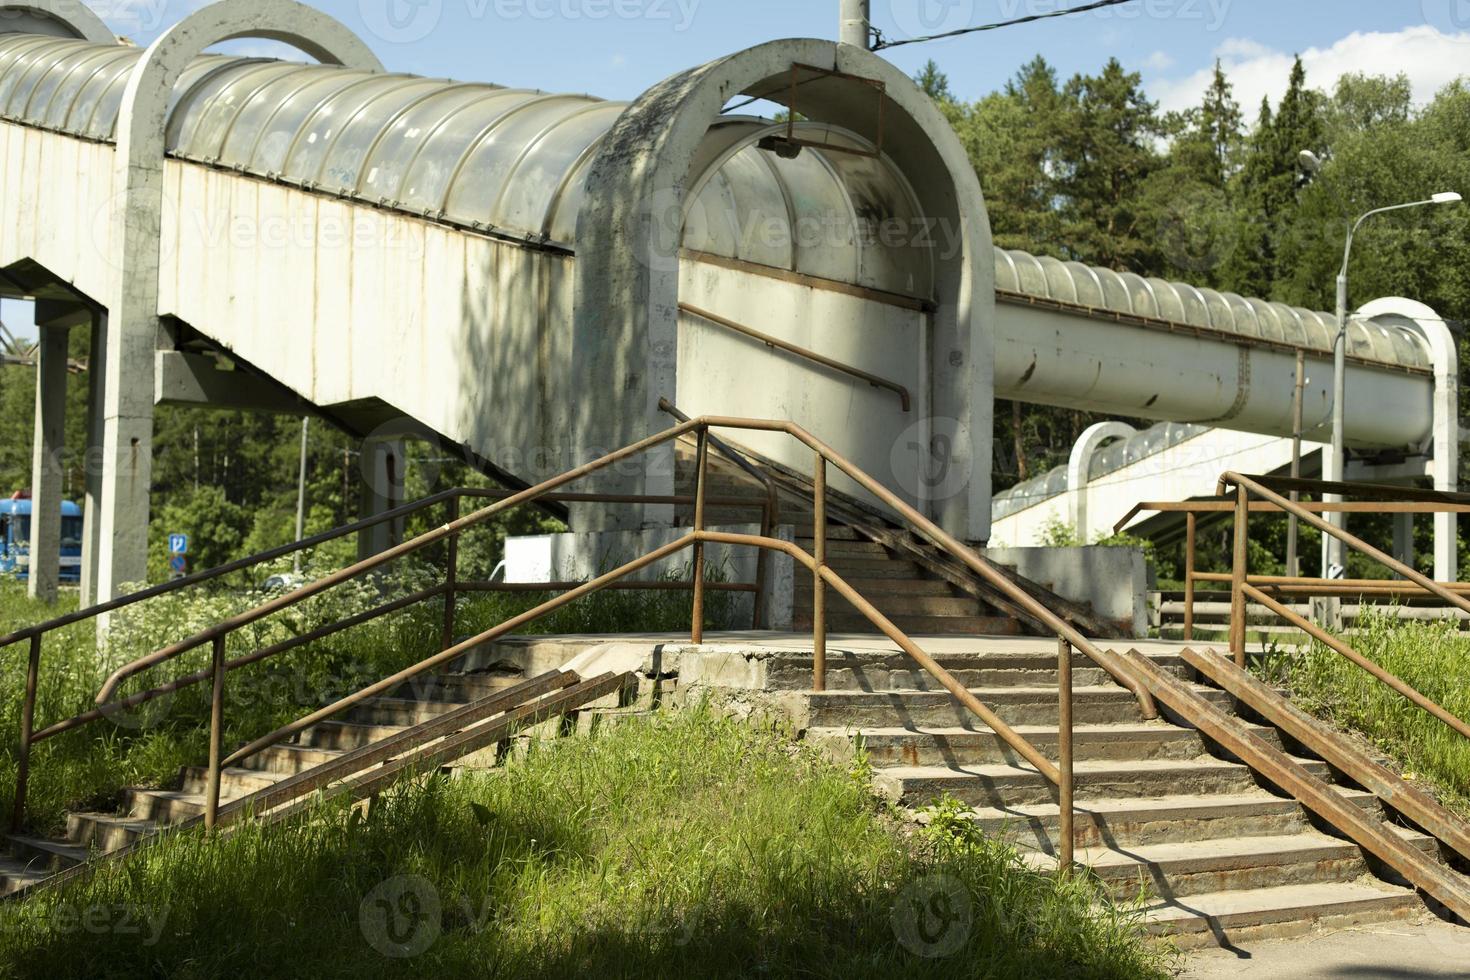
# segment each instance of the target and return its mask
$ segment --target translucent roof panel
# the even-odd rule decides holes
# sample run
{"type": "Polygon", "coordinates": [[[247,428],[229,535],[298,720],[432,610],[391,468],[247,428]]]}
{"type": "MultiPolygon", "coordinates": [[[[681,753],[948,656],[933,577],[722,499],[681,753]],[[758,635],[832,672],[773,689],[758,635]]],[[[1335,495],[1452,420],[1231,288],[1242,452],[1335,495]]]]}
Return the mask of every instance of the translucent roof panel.
{"type": "MultiPolygon", "coordinates": [[[[186,68],[172,94],[167,147],[176,156],[499,233],[574,248],[577,220],[595,150],[627,105],[578,95],[555,96],[440,80],[210,54],[186,68]]],[[[758,139],[785,129],[751,117],[726,117],[716,123],[701,152],[686,227],[686,247],[921,298],[931,296],[934,276],[931,250],[894,242],[882,229],[914,222],[917,196],[894,166],[855,134],[810,122],[797,124],[808,146],[792,161],[758,148],[758,139]],[[810,229],[827,224],[818,245],[803,244],[810,229]]],[[[1327,351],[1337,331],[1329,315],[1014,251],[996,251],[997,289],[1327,351]]],[[[49,37],[0,35],[0,117],[96,139],[112,140],[129,72],[143,52],[136,48],[49,37]]],[[[1431,365],[1425,342],[1413,329],[1355,322],[1349,327],[1349,351],[1357,357],[1420,369],[1431,365]]]]}
{"type": "MultiPolygon", "coordinates": [[[[1023,251],[996,249],[996,290],[1137,316],[1325,352],[1331,350],[1336,331],[1335,316],[1189,285],[1034,256],[1023,251]]],[[[1405,326],[1372,324],[1355,318],[1348,326],[1348,352],[1357,358],[1398,366],[1427,370],[1432,364],[1426,340],[1417,331],[1405,326]]]]}

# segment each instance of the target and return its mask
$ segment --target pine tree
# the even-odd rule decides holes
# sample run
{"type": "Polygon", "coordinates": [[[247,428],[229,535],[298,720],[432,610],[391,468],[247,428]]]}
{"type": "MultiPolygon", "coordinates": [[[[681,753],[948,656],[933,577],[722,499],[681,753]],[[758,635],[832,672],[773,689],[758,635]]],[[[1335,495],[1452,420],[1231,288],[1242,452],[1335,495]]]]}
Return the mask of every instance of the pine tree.
{"type": "Polygon", "coordinates": [[[1062,230],[1068,251],[1076,259],[1113,268],[1149,272],[1157,266],[1154,216],[1149,213],[1141,194],[1146,182],[1161,163],[1154,144],[1161,131],[1156,105],[1146,98],[1139,73],[1126,72],[1116,59],[1110,59],[1099,76],[1075,76],[1063,90],[1057,144],[1056,191],[1060,204],[1062,230]]]}

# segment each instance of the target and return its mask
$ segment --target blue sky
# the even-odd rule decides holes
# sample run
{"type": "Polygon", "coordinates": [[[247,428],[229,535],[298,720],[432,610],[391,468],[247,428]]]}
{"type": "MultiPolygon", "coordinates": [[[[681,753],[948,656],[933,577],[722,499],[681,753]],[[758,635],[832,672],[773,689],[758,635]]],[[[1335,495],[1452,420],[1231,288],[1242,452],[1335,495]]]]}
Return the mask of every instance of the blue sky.
{"type": "MultiPolygon", "coordinates": [[[[1193,105],[1216,58],[1223,59],[1250,114],[1264,95],[1280,95],[1293,54],[1303,53],[1312,83],[1328,88],[1342,72],[1408,73],[1421,102],[1470,64],[1470,0],[1134,0],[1117,8],[945,41],[893,49],[885,55],[912,74],[928,57],[937,60],[960,97],[977,98],[999,87],[1036,53],[1044,54],[1063,75],[1095,71],[1111,56],[1142,74],[1149,93],[1167,109],[1193,105]]],[[[762,41],[785,36],[835,36],[838,0],[307,0],[359,32],[392,70],[626,99],[679,70],[762,41]]],[[[1074,6],[1082,0],[872,0],[875,26],[895,38],[1074,6]]],[[[200,4],[201,0],[90,0],[116,30],[144,44],[200,4]]],[[[13,329],[26,331],[29,312],[24,304],[6,302],[0,314],[13,329]]],[[[276,53],[270,44],[239,42],[235,49],[253,53],[276,53]]]]}

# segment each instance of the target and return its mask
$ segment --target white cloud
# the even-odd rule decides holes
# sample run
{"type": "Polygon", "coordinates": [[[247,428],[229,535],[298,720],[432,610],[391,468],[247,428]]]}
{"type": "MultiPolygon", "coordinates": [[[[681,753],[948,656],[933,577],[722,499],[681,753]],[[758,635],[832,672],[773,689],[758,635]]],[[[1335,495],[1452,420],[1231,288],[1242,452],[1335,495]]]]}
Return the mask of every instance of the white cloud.
{"type": "MultiPolygon", "coordinates": [[[[1340,76],[1350,73],[1408,75],[1416,103],[1428,103],[1438,90],[1464,73],[1470,57],[1470,31],[1447,35],[1429,26],[1414,26],[1394,33],[1354,32],[1326,48],[1311,48],[1301,52],[1309,86],[1331,92],[1340,76]]],[[[1274,106],[1286,86],[1293,60],[1293,53],[1276,50],[1250,38],[1228,38],[1215,51],[1235,90],[1235,97],[1252,121],[1263,97],[1269,96],[1274,106]]],[[[1198,104],[1212,76],[1213,65],[1183,77],[1158,79],[1146,85],[1152,97],[1158,100],[1163,110],[1181,110],[1198,104]]]]}
{"type": "Polygon", "coordinates": [[[1145,68],[1155,71],[1164,71],[1172,67],[1175,63],[1175,59],[1167,53],[1161,50],[1156,50],[1145,59],[1142,64],[1145,68]]]}

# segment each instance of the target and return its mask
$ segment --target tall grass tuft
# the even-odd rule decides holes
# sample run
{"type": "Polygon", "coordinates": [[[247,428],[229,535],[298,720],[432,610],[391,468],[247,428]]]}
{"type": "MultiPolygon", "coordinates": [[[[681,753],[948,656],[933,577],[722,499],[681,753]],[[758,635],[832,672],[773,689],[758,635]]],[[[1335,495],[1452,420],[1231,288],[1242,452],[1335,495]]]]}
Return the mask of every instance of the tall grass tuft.
{"type": "MultiPolygon", "coordinates": [[[[1331,649],[1314,642],[1298,650],[1281,652],[1269,658],[1260,669],[1272,679],[1285,682],[1301,706],[1345,729],[1360,733],[1399,763],[1409,775],[1426,779],[1439,789],[1446,803],[1463,815],[1470,816],[1470,741],[1331,649]]],[[[1458,632],[1452,620],[1431,623],[1402,621],[1386,611],[1364,616],[1355,634],[1345,638],[1356,650],[1460,718],[1470,720],[1470,636],[1458,632]]]]}
{"type": "Polygon", "coordinates": [[[408,779],[361,815],[328,802],[295,826],[248,827],[216,842],[184,834],[87,881],[0,912],[0,971],[23,977],[164,975],[203,978],[234,974],[244,965],[257,976],[370,978],[391,976],[550,977],[1167,977],[1170,954],[1144,940],[1135,914],[1108,903],[1097,886],[1081,875],[1058,880],[1027,868],[1012,847],[975,835],[926,830],[914,839],[877,807],[861,774],[839,768],[784,736],[690,708],[547,744],[497,773],[408,779]]]}

